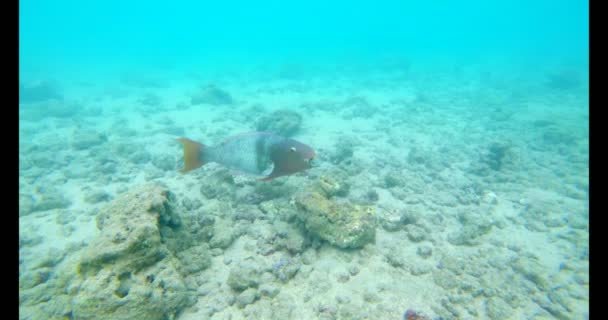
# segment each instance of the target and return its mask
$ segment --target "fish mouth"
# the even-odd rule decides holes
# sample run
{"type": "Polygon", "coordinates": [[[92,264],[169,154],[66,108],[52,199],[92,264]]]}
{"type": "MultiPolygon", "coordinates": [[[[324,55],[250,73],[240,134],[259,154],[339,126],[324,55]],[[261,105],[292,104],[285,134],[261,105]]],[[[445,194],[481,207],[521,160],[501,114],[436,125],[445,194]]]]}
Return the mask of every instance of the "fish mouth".
{"type": "Polygon", "coordinates": [[[314,155],[313,157],[311,157],[307,159],[305,159],[305,160],[310,168],[311,167],[313,166],[314,155]]]}
{"type": "Polygon", "coordinates": [[[304,159],[307,164],[308,164],[309,168],[313,166],[313,160],[315,159],[316,155],[317,154],[313,151],[311,151],[308,155],[308,157],[304,159]]]}

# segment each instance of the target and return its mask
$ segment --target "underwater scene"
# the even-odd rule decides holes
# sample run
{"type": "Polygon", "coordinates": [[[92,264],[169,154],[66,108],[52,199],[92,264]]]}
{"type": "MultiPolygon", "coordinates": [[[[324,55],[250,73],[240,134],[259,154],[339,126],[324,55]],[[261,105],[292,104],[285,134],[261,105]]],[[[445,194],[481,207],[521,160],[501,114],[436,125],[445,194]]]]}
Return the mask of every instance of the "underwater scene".
{"type": "Polygon", "coordinates": [[[589,3],[578,0],[276,1],[68,1],[19,0],[19,319],[140,319],[144,320],[257,319],[445,320],[450,319],[589,319],[589,3]]]}

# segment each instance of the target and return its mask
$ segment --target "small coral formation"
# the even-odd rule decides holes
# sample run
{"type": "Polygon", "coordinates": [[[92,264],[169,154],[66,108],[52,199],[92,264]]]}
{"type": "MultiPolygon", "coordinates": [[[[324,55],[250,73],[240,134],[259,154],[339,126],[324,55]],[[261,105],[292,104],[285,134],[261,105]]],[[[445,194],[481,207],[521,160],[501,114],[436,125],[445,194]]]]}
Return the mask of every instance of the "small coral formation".
{"type": "Polygon", "coordinates": [[[107,137],[104,133],[99,133],[93,130],[78,130],[74,132],[72,142],[72,147],[76,150],[84,150],[101,144],[107,141],[107,137]]]}
{"type": "Polygon", "coordinates": [[[327,241],[331,244],[341,248],[358,248],[362,247],[366,244],[375,240],[375,212],[373,207],[354,205],[346,201],[339,202],[334,199],[327,199],[327,192],[320,188],[318,183],[308,190],[303,191],[296,195],[295,202],[298,212],[298,218],[303,221],[306,229],[317,237],[327,241]]]}
{"type": "Polygon", "coordinates": [[[390,188],[397,187],[397,186],[401,187],[405,185],[405,182],[397,172],[391,172],[385,176],[384,179],[384,185],[386,188],[390,188]]]}
{"type": "Polygon", "coordinates": [[[38,81],[40,82],[28,83],[19,83],[19,101],[22,103],[29,103],[45,101],[53,99],[61,100],[64,97],[59,92],[57,88],[51,82],[47,81],[38,81]]]}
{"type": "Polygon", "coordinates": [[[304,78],[307,69],[303,66],[299,64],[293,63],[288,63],[290,64],[285,64],[280,67],[278,71],[278,77],[283,79],[294,80],[298,80],[304,78]]]}
{"type": "Polygon", "coordinates": [[[492,218],[492,212],[491,207],[483,206],[483,212],[463,212],[458,215],[459,221],[462,225],[460,229],[447,235],[447,241],[454,245],[464,245],[473,246],[479,244],[480,240],[480,237],[490,232],[496,223],[492,218]]]}
{"type": "Polygon", "coordinates": [[[379,195],[376,190],[372,189],[366,192],[364,198],[365,201],[370,203],[377,202],[379,199],[379,195]]]}
{"type": "Polygon", "coordinates": [[[403,320],[430,320],[430,318],[420,312],[416,311],[412,309],[408,309],[404,314],[403,316],[403,320]]]}
{"type": "Polygon", "coordinates": [[[89,192],[85,194],[84,199],[85,202],[90,204],[94,204],[111,200],[111,195],[103,191],[97,191],[93,192],[89,192]]]}
{"type": "Polygon", "coordinates": [[[36,188],[36,195],[20,193],[19,202],[19,216],[25,216],[38,211],[43,211],[55,209],[63,209],[67,208],[71,205],[71,201],[64,197],[61,193],[56,190],[45,188],[36,188]]]}
{"type": "Polygon", "coordinates": [[[352,160],[353,155],[355,147],[360,143],[358,139],[352,136],[343,136],[338,139],[334,146],[333,152],[330,155],[330,161],[335,164],[342,164],[344,163],[349,164],[352,160]]]}
{"type": "Polygon", "coordinates": [[[209,241],[210,248],[218,248],[225,249],[231,245],[235,238],[232,226],[230,221],[222,219],[216,219],[213,228],[213,235],[209,241]]]}
{"type": "Polygon", "coordinates": [[[486,162],[490,168],[497,171],[501,169],[510,151],[510,145],[507,143],[501,143],[495,142],[490,145],[488,149],[487,157],[485,158],[486,162]]]}
{"type": "Polygon", "coordinates": [[[123,142],[113,143],[109,150],[116,156],[124,158],[130,162],[134,164],[142,165],[149,162],[151,160],[151,156],[149,152],[144,149],[143,147],[133,143],[123,142]]]}
{"type": "Polygon", "coordinates": [[[548,88],[556,90],[570,90],[578,88],[581,84],[580,75],[576,71],[568,69],[563,69],[561,70],[552,72],[547,75],[547,80],[546,84],[548,88]]]}
{"type": "Polygon", "coordinates": [[[514,155],[511,143],[507,142],[492,142],[480,155],[479,162],[473,165],[472,172],[473,173],[480,176],[486,176],[493,172],[500,172],[508,164],[513,163],[514,155]]]}
{"type": "Polygon", "coordinates": [[[502,298],[498,297],[493,297],[488,299],[485,306],[487,316],[493,320],[497,320],[506,319],[510,318],[513,313],[513,308],[506,302],[502,298]]]}
{"type": "Polygon", "coordinates": [[[279,281],[285,282],[294,277],[301,267],[301,263],[299,259],[292,258],[288,256],[281,258],[272,264],[272,272],[276,277],[279,281]]]}
{"type": "Polygon", "coordinates": [[[87,114],[87,115],[91,114],[91,108],[84,108],[79,102],[54,99],[44,100],[31,102],[19,107],[20,119],[32,121],[36,121],[50,117],[62,119],[72,118],[87,114]]]}
{"type": "Polygon", "coordinates": [[[250,199],[248,200],[256,200],[252,203],[257,203],[274,199],[278,199],[282,197],[289,197],[295,191],[293,186],[286,184],[284,180],[273,180],[271,181],[265,181],[259,182],[259,181],[254,184],[253,192],[249,192],[247,195],[250,199]]]}
{"type": "Polygon", "coordinates": [[[542,141],[548,146],[566,146],[570,147],[576,144],[579,139],[573,132],[572,130],[568,130],[564,128],[559,128],[554,126],[550,126],[543,130],[542,131],[542,141]]]}
{"type": "Polygon", "coordinates": [[[231,270],[227,279],[227,285],[233,290],[237,292],[241,292],[249,288],[257,288],[260,282],[259,277],[259,271],[253,267],[249,265],[240,265],[235,268],[231,270]]]}
{"type": "Polygon", "coordinates": [[[229,105],[234,103],[233,99],[231,95],[227,92],[221,89],[214,85],[208,85],[202,87],[199,91],[191,96],[191,104],[194,105],[206,104],[218,106],[225,105],[229,105]]]}
{"type": "Polygon", "coordinates": [[[236,194],[235,185],[235,181],[233,176],[228,169],[221,168],[216,171],[210,172],[209,173],[205,172],[206,177],[202,181],[200,189],[202,195],[209,199],[234,200],[236,194]]]}
{"type": "Polygon", "coordinates": [[[358,118],[368,118],[372,117],[379,112],[379,109],[371,104],[369,102],[365,97],[358,96],[354,96],[347,99],[343,102],[342,106],[343,112],[343,116],[345,119],[358,118]]]}
{"type": "Polygon", "coordinates": [[[413,146],[410,150],[407,157],[407,162],[414,166],[418,166],[423,167],[427,169],[441,171],[444,166],[440,162],[440,157],[433,151],[427,148],[417,146],[413,146]]]}
{"type": "Polygon", "coordinates": [[[161,106],[163,102],[162,98],[158,95],[153,93],[147,93],[139,99],[139,102],[143,105],[150,107],[157,107],[161,106]]]}
{"type": "Polygon", "coordinates": [[[489,118],[494,121],[497,122],[503,122],[510,121],[515,114],[517,114],[513,111],[508,109],[498,107],[493,110],[489,113],[489,118]]]}
{"type": "Polygon", "coordinates": [[[152,158],[152,164],[159,169],[163,171],[171,171],[176,170],[176,163],[177,161],[174,156],[167,154],[162,154],[152,158]]]}
{"type": "Polygon", "coordinates": [[[335,196],[343,197],[347,195],[350,189],[350,185],[343,179],[338,180],[331,176],[327,175],[321,175],[314,184],[313,188],[327,198],[331,198],[335,196]]]}
{"type": "Polygon", "coordinates": [[[121,83],[133,87],[143,89],[160,89],[168,87],[168,83],[157,76],[146,74],[139,72],[130,72],[121,76],[121,83]]]}
{"type": "Polygon", "coordinates": [[[257,121],[255,127],[257,131],[268,131],[287,137],[293,136],[300,128],[302,121],[302,116],[296,112],[288,110],[277,110],[261,117],[257,121]]]}
{"type": "Polygon", "coordinates": [[[382,70],[386,72],[395,72],[404,74],[408,74],[412,68],[412,60],[408,57],[397,55],[391,55],[386,57],[379,61],[378,67],[382,70]]]}

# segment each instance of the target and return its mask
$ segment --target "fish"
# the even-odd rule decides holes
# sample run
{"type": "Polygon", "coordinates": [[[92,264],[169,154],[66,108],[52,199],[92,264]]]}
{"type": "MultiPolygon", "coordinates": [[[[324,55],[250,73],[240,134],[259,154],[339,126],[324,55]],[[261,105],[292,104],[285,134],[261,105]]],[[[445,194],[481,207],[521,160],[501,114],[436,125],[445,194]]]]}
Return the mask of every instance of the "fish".
{"type": "Polygon", "coordinates": [[[183,147],[184,166],[179,172],[186,173],[199,168],[208,163],[214,162],[235,171],[252,175],[263,181],[268,181],[278,177],[294,174],[312,168],[312,162],[316,155],[315,150],[304,143],[269,132],[249,132],[233,136],[214,146],[208,146],[184,137],[176,139],[183,147]]]}

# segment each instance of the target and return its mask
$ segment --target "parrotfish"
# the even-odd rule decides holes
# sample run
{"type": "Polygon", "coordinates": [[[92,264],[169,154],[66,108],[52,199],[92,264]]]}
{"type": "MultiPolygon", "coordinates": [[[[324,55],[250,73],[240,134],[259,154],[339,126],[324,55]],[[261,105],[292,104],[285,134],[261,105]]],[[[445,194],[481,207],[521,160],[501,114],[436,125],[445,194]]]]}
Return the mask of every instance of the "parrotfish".
{"type": "Polygon", "coordinates": [[[316,155],[314,150],[309,146],[298,141],[268,132],[250,132],[228,138],[218,145],[210,146],[185,138],[175,139],[183,145],[184,166],[181,172],[185,173],[198,168],[210,162],[214,162],[233,170],[257,176],[262,180],[268,181],[280,176],[284,176],[304,171],[312,167],[312,161],[316,155]]]}

